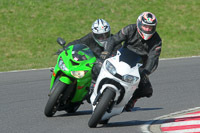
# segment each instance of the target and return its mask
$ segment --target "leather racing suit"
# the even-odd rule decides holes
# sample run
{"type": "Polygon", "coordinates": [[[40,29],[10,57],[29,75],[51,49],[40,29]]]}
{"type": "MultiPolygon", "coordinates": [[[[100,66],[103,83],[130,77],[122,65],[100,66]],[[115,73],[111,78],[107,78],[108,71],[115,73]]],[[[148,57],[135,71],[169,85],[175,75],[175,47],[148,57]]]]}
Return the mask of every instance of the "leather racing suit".
{"type": "Polygon", "coordinates": [[[112,50],[114,46],[123,42],[124,42],[123,47],[125,47],[137,53],[142,56],[143,65],[140,70],[141,80],[138,88],[133,95],[131,99],[133,100],[136,99],[143,97],[151,97],[153,92],[153,90],[150,82],[148,76],[149,75],[156,70],[157,66],[158,66],[159,58],[161,52],[161,48],[162,42],[157,32],[155,32],[153,36],[148,40],[143,40],[141,36],[139,34],[137,30],[136,24],[131,24],[123,28],[116,34],[111,37],[108,41],[108,50],[109,52],[111,48],[112,50]]]}

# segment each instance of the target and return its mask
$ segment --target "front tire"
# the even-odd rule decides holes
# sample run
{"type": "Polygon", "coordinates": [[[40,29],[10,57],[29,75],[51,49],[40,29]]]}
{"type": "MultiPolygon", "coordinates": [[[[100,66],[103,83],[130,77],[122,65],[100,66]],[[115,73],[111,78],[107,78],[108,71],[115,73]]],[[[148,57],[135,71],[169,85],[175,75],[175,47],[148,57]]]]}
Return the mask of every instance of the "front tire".
{"type": "Polygon", "coordinates": [[[99,122],[100,121],[102,117],[108,109],[112,102],[115,96],[115,92],[111,89],[107,88],[109,89],[107,89],[103,92],[102,96],[98,102],[98,104],[97,104],[95,109],[88,123],[88,125],[91,129],[92,128],[96,127],[99,122]]]}
{"type": "Polygon", "coordinates": [[[53,90],[53,91],[49,97],[48,101],[45,107],[44,113],[47,117],[51,117],[56,113],[57,109],[58,105],[59,107],[60,100],[63,94],[62,93],[64,90],[66,86],[67,85],[63,83],[59,81],[57,82],[56,83],[54,87],[56,88],[52,88],[53,90]]]}

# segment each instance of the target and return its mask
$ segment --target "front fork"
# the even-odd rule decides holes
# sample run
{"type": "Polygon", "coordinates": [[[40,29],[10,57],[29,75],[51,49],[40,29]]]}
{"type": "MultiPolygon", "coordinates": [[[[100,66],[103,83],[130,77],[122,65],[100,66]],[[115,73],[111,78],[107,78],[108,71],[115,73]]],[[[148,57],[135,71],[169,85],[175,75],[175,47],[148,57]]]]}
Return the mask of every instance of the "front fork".
{"type": "Polygon", "coordinates": [[[64,101],[66,102],[64,103],[67,103],[69,99],[72,99],[69,97],[73,97],[73,95],[72,94],[77,82],[75,79],[74,82],[68,85],[66,91],[64,92],[61,100],[64,101]],[[66,100],[67,98],[67,102],[66,100]]]}
{"type": "MultiPolygon", "coordinates": [[[[53,87],[57,80],[59,80],[61,82],[66,84],[67,86],[68,84],[68,89],[72,91],[72,90],[76,90],[73,98],[71,102],[78,102],[83,100],[83,98],[84,100],[89,90],[89,82],[87,82],[87,84],[84,84],[82,83],[78,80],[77,79],[71,80],[72,79],[66,76],[67,75],[62,75],[62,72],[56,69],[54,69],[52,73],[51,83],[50,88],[50,94],[52,91],[53,87]]],[[[70,94],[68,91],[67,92],[70,94]]],[[[86,80],[88,80],[87,78],[86,80]]]]}
{"type": "Polygon", "coordinates": [[[57,67],[53,68],[50,69],[50,70],[52,74],[51,75],[50,91],[48,95],[49,97],[53,91],[54,87],[57,81],[58,82],[59,81],[67,85],[73,84],[72,83],[72,82],[68,77],[64,76],[63,75],[59,70],[60,69],[56,69],[57,67]]]}

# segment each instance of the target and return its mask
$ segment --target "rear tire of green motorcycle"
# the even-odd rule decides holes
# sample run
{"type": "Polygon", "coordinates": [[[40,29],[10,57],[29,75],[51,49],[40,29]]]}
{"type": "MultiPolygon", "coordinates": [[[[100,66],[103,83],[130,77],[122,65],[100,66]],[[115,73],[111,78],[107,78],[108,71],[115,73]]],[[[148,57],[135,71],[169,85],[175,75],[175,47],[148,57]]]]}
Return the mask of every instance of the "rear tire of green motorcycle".
{"type": "Polygon", "coordinates": [[[100,122],[103,115],[105,114],[112,102],[115,97],[115,93],[111,88],[107,88],[103,93],[102,96],[98,102],[98,104],[97,104],[95,109],[88,123],[88,126],[91,128],[95,128],[99,122],[100,122]]]}
{"type": "Polygon", "coordinates": [[[56,88],[52,88],[53,90],[53,91],[49,97],[47,104],[46,104],[44,112],[45,116],[50,117],[51,117],[56,113],[57,109],[56,107],[57,107],[59,103],[59,99],[62,97],[62,93],[64,90],[66,86],[67,85],[63,83],[59,81],[57,82],[56,83],[54,87],[56,88]]]}

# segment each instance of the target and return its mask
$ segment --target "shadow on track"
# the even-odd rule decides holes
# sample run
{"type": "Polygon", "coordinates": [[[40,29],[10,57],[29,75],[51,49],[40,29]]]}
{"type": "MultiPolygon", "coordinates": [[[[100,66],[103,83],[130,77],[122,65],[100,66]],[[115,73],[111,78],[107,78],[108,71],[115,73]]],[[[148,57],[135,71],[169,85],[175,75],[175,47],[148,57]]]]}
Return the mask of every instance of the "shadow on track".
{"type": "MultiPolygon", "coordinates": [[[[55,117],[59,117],[72,116],[84,115],[88,115],[92,114],[92,110],[85,110],[83,111],[78,111],[74,113],[66,113],[58,115],[53,116],[55,117]]],[[[164,108],[144,108],[136,107],[132,109],[132,113],[134,111],[142,111],[155,110],[159,110],[164,108]]]]}
{"type": "Polygon", "coordinates": [[[53,117],[59,117],[72,116],[86,115],[88,115],[92,114],[92,110],[85,110],[83,111],[78,111],[74,113],[69,113],[61,114],[53,117]]]}
{"type": "MultiPolygon", "coordinates": [[[[135,126],[143,125],[149,123],[153,123],[155,120],[142,121],[138,120],[132,120],[132,121],[116,122],[109,122],[109,123],[104,125],[103,123],[102,125],[97,127],[98,128],[118,127],[122,127],[135,126]]],[[[133,111],[129,113],[131,113],[137,111],[141,111],[156,110],[160,110],[164,108],[144,108],[136,107],[131,110],[133,111]]],[[[155,124],[163,123],[163,120],[157,120],[155,124]]],[[[172,119],[167,119],[165,120],[169,121],[172,119]]]]}
{"type": "MultiPolygon", "coordinates": [[[[107,124],[103,125],[102,125],[96,128],[104,128],[117,127],[121,127],[136,126],[140,126],[145,124],[148,125],[157,125],[161,124],[166,123],[174,122],[178,120],[180,121],[184,121],[184,119],[180,119],[171,118],[167,119],[161,119],[153,120],[143,121],[135,120],[131,121],[119,122],[111,122],[106,125],[107,124]]],[[[197,118],[199,118],[198,116],[197,118]]]]}
{"type": "Polygon", "coordinates": [[[160,110],[164,108],[145,108],[135,107],[131,110],[134,111],[142,111],[155,110],[160,110]]]}
{"type": "MultiPolygon", "coordinates": [[[[145,121],[133,120],[132,121],[116,122],[109,122],[109,123],[104,125],[102,124],[103,125],[99,124],[100,125],[96,128],[103,128],[118,127],[123,127],[134,126],[143,125],[147,123],[152,123],[155,121],[153,120],[145,121]]],[[[78,111],[74,113],[66,113],[55,116],[53,117],[62,117],[73,116],[86,115],[90,115],[92,114],[92,110],[86,110],[82,111],[78,111]]],[[[144,108],[136,107],[131,110],[133,111],[129,113],[131,113],[137,111],[141,111],[156,110],[160,110],[164,108],[144,108]]],[[[158,121],[160,120],[156,121],[156,124],[162,123],[164,121],[162,120],[158,121]]],[[[167,119],[167,121],[169,121],[172,119],[167,119]]]]}

